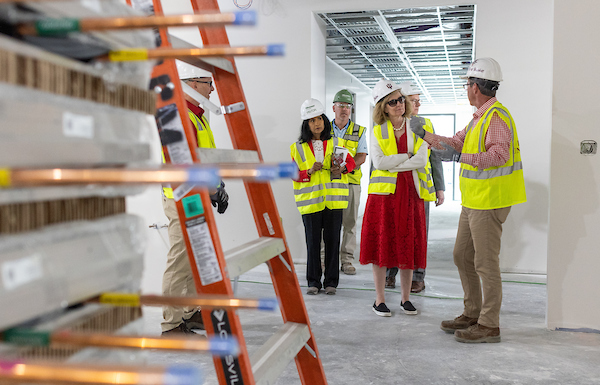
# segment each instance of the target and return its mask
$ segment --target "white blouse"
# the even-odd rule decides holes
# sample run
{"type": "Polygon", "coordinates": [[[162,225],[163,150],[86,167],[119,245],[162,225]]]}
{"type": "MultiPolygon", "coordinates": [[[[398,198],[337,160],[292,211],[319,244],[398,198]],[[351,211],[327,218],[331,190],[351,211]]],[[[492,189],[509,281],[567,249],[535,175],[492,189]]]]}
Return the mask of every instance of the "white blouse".
{"type": "MultiPolygon", "coordinates": [[[[392,172],[397,172],[412,171],[413,181],[417,192],[419,192],[419,179],[416,170],[422,168],[427,164],[428,156],[427,151],[428,147],[427,143],[423,143],[416,154],[409,158],[408,154],[397,154],[386,156],[380,146],[374,134],[372,129],[370,135],[370,154],[373,165],[376,169],[385,170],[392,172]]],[[[414,134],[410,129],[409,118],[406,124],[406,136],[408,152],[414,153],[414,134]]],[[[384,124],[386,126],[387,120],[384,124]]]]}
{"type": "Polygon", "coordinates": [[[324,160],[324,148],[323,141],[319,140],[312,140],[312,144],[314,152],[314,154],[316,162],[322,163],[324,160]]]}

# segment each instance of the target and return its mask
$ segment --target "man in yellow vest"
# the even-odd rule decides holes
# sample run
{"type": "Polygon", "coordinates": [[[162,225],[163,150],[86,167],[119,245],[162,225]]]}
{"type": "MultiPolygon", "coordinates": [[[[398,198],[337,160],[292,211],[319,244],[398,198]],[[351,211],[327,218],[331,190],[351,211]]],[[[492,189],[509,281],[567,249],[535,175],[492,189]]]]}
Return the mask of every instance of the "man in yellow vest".
{"type": "Polygon", "coordinates": [[[460,175],[460,186],[462,197],[462,208],[453,255],[462,283],[464,294],[464,309],[462,314],[454,319],[442,321],[440,329],[454,334],[456,341],[469,343],[490,342],[500,342],[499,316],[502,298],[502,285],[499,261],[502,227],[513,205],[526,202],[526,195],[518,136],[514,121],[508,110],[494,97],[503,77],[499,65],[493,58],[481,58],[472,62],[464,78],[468,80],[465,87],[471,105],[477,108],[473,119],[466,128],[451,138],[442,137],[425,131],[417,122],[411,129],[435,148],[440,149],[442,160],[459,162],[461,166],[460,175]]]}
{"type": "MultiPolygon", "coordinates": [[[[445,194],[444,196],[445,186],[442,163],[438,154],[429,150],[428,163],[426,167],[429,173],[432,177],[435,190],[435,205],[438,206],[444,204],[445,194]]],[[[417,116],[421,105],[420,100],[420,89],[413,83],[409,81],[400,84],[402,93],[407,95],[407,100],[413,104],[413,116],[417,116]]],[[[419,293],[425,289],[425,284],[424,279],[426,271],[423,267],[414,269],[411,287],[411,293],[419,293]]],[[[387,268],[386,277],[386,287],[391,288],[395,288],[395,278],[398,272],[398,267],[387,268]]],[[[426,231],[428,235],[430,201],[425,200],[426,231]]],[[[431,120],[424,118],[425,124],[423,128],[428,132],[435,133],[431,120]]]]}
{"type": "MultiPolygon", "coordinates": [[[[167,256],[167,265],[163,276],[162,291],[164,296],[181,296],[197,294],[187,252],[173,195],[173,190],[169,187],[163,187],[163,209],[169,221],[168,230],[169,240],[171,246],[167,256]]],[[[200,311],[198,308],[163,307],[163,316],[164,320],[161,325],[163,335],[177,333],[193,334],[192,329],[204,329],[200,311]]],[[[198,147],[209,148],[215,148],[214,138],[207,119],[204,115],[204,110],[199,106],[199,102],[189,95],[185,94],[189,117],[194,125],[198,147]]],[[[177,61],[178,72],[181,80],[201,95],[208,99],[213,89],[211,73],[183,62],[177,61]]],[[[211,192],[211,204],[218,208],[218,213],[224,213],[228,205],[228,196],[222,184],[211,192]]]]}
{"type": "Polygon", "coordinates": [[[350,116],[353,106],[353,96],[348,90],[344,89],[335,94],[333,101],[333,110],[335,114],[335,118],[332,123],[332,132],[334,136],[345,140],[345,145],[356,164],[354,171],[348,174],[349,186],[348,207],[343,210],[342,221],[342,240],[340,250],[341,271],[345,274],[350,275],[356,274],[356,269],[352,264],[356,247],[356,225],[361,192],[360,180],[362,175],[360,167],[365,161],[368,149],[365,132],[365,127],[356,124],[350,120],[350,116]]]}

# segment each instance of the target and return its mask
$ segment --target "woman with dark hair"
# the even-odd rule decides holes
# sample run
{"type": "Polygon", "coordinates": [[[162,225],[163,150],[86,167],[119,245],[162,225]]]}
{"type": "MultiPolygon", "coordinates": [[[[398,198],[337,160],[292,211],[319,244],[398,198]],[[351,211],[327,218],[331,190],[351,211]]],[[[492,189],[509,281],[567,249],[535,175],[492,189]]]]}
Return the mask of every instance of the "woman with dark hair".
{"type": "Polygon", "coordinates": [[[330,120],[325,116],[323,106],[318,100],[308,99],[301,105],[301,116],[303,120],[299,140],[290,146],[292,159],[298,164],[299,178],[293,181],[295,200],[304,224],[307,249],[307,275],[308,287],[307,294],[316,295],[323,286],[326,294],[335,295],[339,280],[339,249],[342,220],[342,210],[347,207],[348,183],[347,173],[353,171],[355,164],[353,159],[343,147],[343,140],[332,137],[330,120]],[[321,281],[322,271],[320,257],[320,246],[322,236],[325,244],[325,271],[323,283],[321,281]]]}
{"type": "Polygon", "coordinates": [[[402,297],[400,306],[406,314],[417,314],[417,310],[409,300],[413,269],[425,267],[427,243],[426,239],[424,201],[423,200],[429,187],[433,188],[431,177],[425,169],[427,162],[427,144],[410,130],[409,123],[412,110],[412,103],[408,102],[397,84],[383,78],[374,86],[373,93],[375,104],[373,115],[375,126],[371,134],[370,153],[374,169],[370,175],[369,193],[362,225],[360,259],[361,264],[372,264],[376,294],[373,310],[378,316],[391,316],[391,312],[385,303],[385,290],[386,268],[399,267],[400,271],[402,297]]]}

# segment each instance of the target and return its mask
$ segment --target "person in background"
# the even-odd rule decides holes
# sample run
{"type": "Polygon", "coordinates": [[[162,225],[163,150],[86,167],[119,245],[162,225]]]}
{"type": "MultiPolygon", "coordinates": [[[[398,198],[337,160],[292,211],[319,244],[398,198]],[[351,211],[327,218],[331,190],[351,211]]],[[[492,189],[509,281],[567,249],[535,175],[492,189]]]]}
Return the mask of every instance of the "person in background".
{"type": "Polygon", "coordinates": [[[293,183],[295,200],[304,224],[307,249],[307,277],[308,285],[307,294],[316,295],[324,286],[326,294],[334,295],[339,282],[339,253],[342,212],[348,205],[348,172],[354,171],[355,163],[347,148],[341,157],[335,154],[344,152],[343,140],[331,136],[331,123],[324,113],[324,106],[317,99],[308,99],[301,105],[301,114],[302,122],[299,140],[290,146],[291,156],[299,170],[299,177],[293,183]],[[322,237],[325,244],[325,269],[323,282],[321,282],[322,272],[320,256],[320,247],[322,237]]]}
{"type": "Polygon", "coordinates": [[[526,195],[520,149],[515,123],[508,110],[495,97],[499,84],[503,80],[500,65],[493,58],[481,58],[474,61],[463,78],[467,79],[465,86],[470,104],[477,109],[467,127],[450,138],[439,136],[423,129],[421,122],[414,122],[413,131],[440,152],[441,160],[461,163],[460,184],[462,207],[453,255],[462,283],[464,294],[464,308],[462,314],[452,320],[441,321],[440,329],[453,334],[457,341],[469,343],[500,342],[499,318],[502,299],[502,286],[499,256],[501,245],[502,225],[506,220],[513,205],[526,202],[526,195]]]}
{"type": "MultiPolygon", "coordinates": [[[[163,296],[178,296],[193,295],[197,293],[176,207],[173,197],[173,190],[169,187],[163,187],[163,209],[169,221],[168,228],[170,247],[167,256],[167,264],[163,275],[162,290],[163,296]]],[[[200,308],[188,307],[176,307],[164,306],[163,311],[162,334],[181,333],[194,333],[192,329],[204,329],[200,308]]],[[[199,101],[195,100],[193,96],[185,94],[189,117],[195,128],[198,147],[209,148],[215,148],[214,138],[208,121],[204,115],[204,111],[199,105],[199,101]]],[[[211,73],[185,63],[177,61],[178,72],[181,79],[196,92],[208,99],[213,89],[211,73]]],[[[228,206],[228,197],[223,183],[216,189],[211,191],[211,197],[212,205],[216,207],[219,213],[224,213],[228,206]]]]}
{"type": "Polygon", "coordinates": [[[386,268],[399,267],[402,296],[400,306],[405,313],[413,315],[419,313],[409,299],[413,268],[425,268],[427,248],[423,196],[433,190],[433,183],[425,168],[427,161],[427,144],[411,132],[409,123],[413,105],[407,101],[399,86],[392,81],[381,79],[373,89],[374,103],[373,120],[376,125],[373,129],[370,140],[370,151],[373,167],[370,178],[369,193],[362,225],[360,257],[360,264],[372,264],[376,296],[373,311],[380,316],[391,316],[391,312],[385,303],[385,290],[386,268]]]}
{"type": "Polygon", "coordinates": [[[349,150],[350,154],[354,159],[356,165],[354,170],[348,174],[349,190],[348,207],[343,210],[342,219],[342,239],[340,251],[341,270],[344,274],[351,275],[356,274],[356,268],[352,265],[357,242],[356,235],[356,225],[360,201],[361,189],[360,183],[362,175],[360,167],[365,161],[367,154],[366,128],[357,124],[350,120],[350,116],[354,102],[352,94],[348,90],[344,89],[335,94],[333,101],[333,110],[335,114],[335,118],[332,123],[332,132],[334,136],[344,140],[344,146],[349,150]]]}
{"type": "MultiPolygon", "coordinates": [[[[428,171],[431,175],[433,180],[435,191],[435,201],[436,207],[444,203],[444,196],[445,186],[442,163],[437,152],[428,150],[429,160],[427,167],[428,171]]],[[[420,91],[414,83],[410,82],[405,82],[400,84],[402,91],[407,94],[408,101],[412,103],[413,107],[412,116],[418,116],[420,105],[420,91]]],[[[425,284],[424,280],[425,274],[425,269],[416,268],[413,273],[413,277],[411,287],[411,293],[418,293],[425,289],[425,284]]],[[[398,270],[397,268],[391,268],[387,270],[386,284],[386,288],[395,288],[395,280],[398,270]]],[[[426,231],[428,240],[430,202],[425,200],[426,231]]],[[[424,129],[430,132],[435,133],[432,122],[428,119],[424,118],[425,124],[424,129]]]]}

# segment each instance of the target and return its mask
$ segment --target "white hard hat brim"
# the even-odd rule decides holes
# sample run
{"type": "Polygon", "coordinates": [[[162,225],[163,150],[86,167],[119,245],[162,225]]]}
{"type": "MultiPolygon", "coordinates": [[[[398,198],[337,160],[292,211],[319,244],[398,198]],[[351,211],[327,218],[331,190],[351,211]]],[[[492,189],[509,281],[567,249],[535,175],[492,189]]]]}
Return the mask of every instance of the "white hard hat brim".
{"type": "Polygon", "coordinates": [[[199,78],[212,77],[212,73],[208,71],[179,60],[176,60],[176,64],[180,80],[185,80],[199,78]]]}

